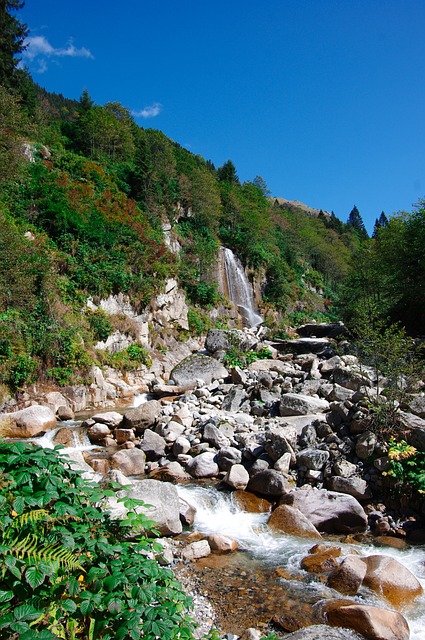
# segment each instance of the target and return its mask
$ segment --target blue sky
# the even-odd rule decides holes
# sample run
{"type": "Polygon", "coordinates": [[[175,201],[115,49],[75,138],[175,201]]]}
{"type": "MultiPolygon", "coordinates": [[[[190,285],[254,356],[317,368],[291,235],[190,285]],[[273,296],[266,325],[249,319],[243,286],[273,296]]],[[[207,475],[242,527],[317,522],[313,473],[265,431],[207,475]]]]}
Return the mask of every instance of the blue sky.
{"type": "Polygon", "coordinates": [[[161,129],[169,137],[219,166],[231,158],[242,181],[262,175],[272,194],[331,211],[345,221],[355,203],[369,231],[383,209],[387,215],[400,210],[412,211],[412,205],[425,196],[425,0],[217,0],[208,3],[197,0],[50,0],[29,0],[17,16],[30,27],[29,44],[24,60],[36,81],[47,89],[77,100],[85,87],[98,105],[116,100],[132,111],[139,126],[161,129]]]}

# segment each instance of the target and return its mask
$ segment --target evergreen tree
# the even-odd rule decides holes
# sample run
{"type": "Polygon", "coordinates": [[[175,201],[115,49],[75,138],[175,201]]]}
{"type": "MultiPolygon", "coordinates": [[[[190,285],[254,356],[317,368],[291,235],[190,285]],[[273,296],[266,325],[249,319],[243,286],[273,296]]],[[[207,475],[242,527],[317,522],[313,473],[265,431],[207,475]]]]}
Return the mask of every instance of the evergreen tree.
{"type": "Polygon", "coordinates": [[[219,181],[226,182],[239,185],[240,183],[235,167],[231,160],[229,160],[222,165],[222,166],[217,169],[217,176],[219,181]]]}
{"type": "Polygon", "coordinates": [[[28,27],[12,14],[24,6],[24,0],[0,0],[0,85],[10,88],[17,88],[22,80],[22,75],[17,68],[17,66],[20,60],[19,55],[25,48],[24,41],[28,33],[28,27]]]}
{"type": "Polygon", "coordinates": [[[363,221],[359,211],[355,204],[349,215],[347,222],[347,226],[350,227],[357,232],[357,233],[361,240],[369,238],[363,221]]]}
{"type": "Polygon", "coordinates": [[[383,211],[382,210],[380,217],[376,218],[373,231],[372,237],[375,238],[377,237],[379,229],[387,227],[389,222],[387,217],[383,211]]]}

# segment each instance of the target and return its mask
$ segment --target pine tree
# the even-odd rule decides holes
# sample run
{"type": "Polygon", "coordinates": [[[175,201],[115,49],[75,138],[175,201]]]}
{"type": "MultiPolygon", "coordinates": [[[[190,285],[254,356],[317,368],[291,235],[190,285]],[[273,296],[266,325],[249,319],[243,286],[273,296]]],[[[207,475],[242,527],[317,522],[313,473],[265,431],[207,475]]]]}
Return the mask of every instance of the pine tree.
{"type": "Polygon", "coordinates": [[[373,231],[372,237],[375,238],[377,237],[379,229],[382,228],[387,227],[389,222],[387,217],[383,211],[382,211],[380,216],[378,220],[378,218],[376,218],[373,231]]]}
{"type": "Polygon", "coordinates": [[[367,239],[368,235],[363,221],[359,211],[355,204],[352,210],[349,215],[347,222],[347,226],[350,227],[358,233],[360,239],[367,239]]]}
{"type": "Polygon", "coordinates": [[[19,55],[25,48],[24,42],[28,32],[27,26],[16,18],[12,13],[24,7],[24,0],[0,0],[0,84],[8,88],[16,88],[20,83],[22,79],[22,75],[17,68],[20,60],[19,55]]]}

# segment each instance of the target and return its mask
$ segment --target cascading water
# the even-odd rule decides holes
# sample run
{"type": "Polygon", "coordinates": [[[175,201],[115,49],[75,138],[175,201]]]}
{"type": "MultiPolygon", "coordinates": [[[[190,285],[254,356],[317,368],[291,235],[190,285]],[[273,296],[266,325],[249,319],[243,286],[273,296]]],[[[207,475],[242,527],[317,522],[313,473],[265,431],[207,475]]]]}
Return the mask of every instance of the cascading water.
{"type": "MultiPolygon", "coordinates": [[[[240,550],[247,552],[252,561],[270,569],[278,567],[287,569],[289,575],[304,578],[302,583],[290,582],[290,592],[297,590],[297,597],[305,598],[312,602],[318,602],[327,598],[340,596],[300,568],[300,561],[308,552],[312,545],[312,540],[272,532],[266,525],[269,514],[248,513],[241,510],[233,498],[232,493],[218,491],[214,488],[188,485],[178,485],[179,496],[197,508],[194,529],[205,534],[219,533],[230,536],[238,542],[240,550]]],[[[344,555],[356,554],[373,555],[381,554],[395,558],[410,570],[419,580],[425,589],[425,567],[422,547],[400,550],[389,547],[382,549],[369,545],[338,544],[344,555]]],[[[423,630],[425,626],[425,596],[421,595],[403,614],[408,621],[411,633],[410,640],[424,640],[423,630]]],[[[359,595],[348,598],[354,601],[377,606],[385,606],[376,595],[363,588],[359,595]]]]}
{"type": "Polygon", "coordinates": [[[253,327],[257,326],[263,322],[263,318],[256,311],[253,295],[252,287],[247,278],[242,265],[240,261],[231,250],[227,248],[223,248],[226,282],[230,300],[237,306],[239,311],[243,318],[245,324],[249,327],[253,327]]]}

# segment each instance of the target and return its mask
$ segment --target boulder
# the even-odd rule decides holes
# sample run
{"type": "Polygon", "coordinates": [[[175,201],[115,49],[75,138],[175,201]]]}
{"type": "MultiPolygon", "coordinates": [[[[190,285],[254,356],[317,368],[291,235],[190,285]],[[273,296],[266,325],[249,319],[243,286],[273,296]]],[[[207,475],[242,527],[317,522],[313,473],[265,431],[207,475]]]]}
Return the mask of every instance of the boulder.
{"type": "Polygon", "coordinates": [[[240,508],[249,513],[266,513],[270,512],[271,507],[271,503],[267,500],[247,491],[240,491],[236,490],[233,494],[236,504],[238,504],[240,508]]]}
{"type": "Polygon", "coordinates": [[[250,480],[247,486],[248,490],[265,496],[278,497],[287,494],[291,491],[291,486],[284,476],[280,473],[274,470],[266,469],[255,474],[250,480]]]}
{"type": "Polygon", "coordinates": [[[228,447],[230,444],[230,440],[214,425],[210,423],[207,423],[204,428],[203,432],[202,439],[209,444],[217,449],[221,449],[223,447],[228,447]]]}
{"type": "Polygon", "coordinates": [[[358,500],[366,500],[371,498],[372,494],[368,486],[366,481],[359,477],[346,478],[339,476],[331,476],[328,480],[327,485],[330,490],[337,492],[349,494],[358,500]]]}
{"type": "Polygon", "coordinates": [[[309,323],[299,326],[295,331],[302,337],[310,337],[321,338],[326,337],[335,338],[343,334],[345,330],[344,324],[341,322],[336,322],[334,323],[309,323]]]}
{"type": "Polygon", "coordinates": [[[324,450],[320,449],[316,449],[310,448],[311,449],[306,449],[300,452],[297,457],[297,464],[304,466],[311,470],[321,470],[324,466],[328,460],[330,456],[329,451],[324,450]]]}
{"type": "Polygon", "coordinates": [[[421,418],[425,418],[425,396],[422,392],[421,394],[416,394],[411,397],[408,402],[408,406],[411,413],[421,418]]]}
{"type": "Polygon", "coordinates": [[[157,468],[150,472],[149,477],[150,478],[167,482],[170,482],[174,484],[178,484],[188,482],[192,478],[184,470],[180,463],[176,461],[167,462],[165,466],[157,468]]]}
{"type": "Polygon", "coordinates": [[[188,470],[191,476],[195,478],[202,478],[213,477],[217,475],[219,471],[218,465],[215,461],[215,452],[205,452],[196,456],[189,462],[188,466],[188,470]]]}
{"type": "Polygon", "coordinates": [[[248,472],[243,465],[239,464],[234,464],[227,473],[223,480],[228,485],[232,488],[238,490],[244,490],[248,484],[249,480],[249,476],[248,472]]]}
{"type": "Polygon", "coordinates": [[[91,443],[102,443],[110,434],[111,436],[111,431],[108,425],[96,423],[92,425],[88,428],[87,435],[91,443]]]}
{"type": "Polygon", "coordinates": [[[336,367],[333,372],[333,379],[335,383],[341,386],[352,390],[353,391],[359,391],[363,385],[364,386],[371,387],[371,382],[368,377],[357,371],[344,367],[336,367]]]}
{"type": "Polygon", "coordinates": [[[226,330],[210,329],[207,334],[205,342],[205,349],[211,353],[219,351],[227,351],[232,347],[236,347],[242,351],[247,351],[253,349],[258,342],[258,339],[241,330],[226,330]]]}
{"type": "Polygon", "coordinates": [[[124,428],[128,428],[135,429],[139,434],[148,428],[152,428],[155,424],[162,411],[162,406],[158,400],[151,400],[142,404],[138,407],[130,410],[124,414],[124,418],[121,426],[124,428]]]}
{"type": "Polygon", "coordinates": [[[191,445],[189,441],[186,437],[182,436],[180,436],[174,441],[173,448],[173,453],[176,457],[177,456],[181,454],[186,454],[190,451],[191,447],[191,445]]]}
{"type": "Polygon", "coordinates": [[[221,407],[223,411],[236,412],[241,408],[243,403],[248,397],[246,392],[244,388],[237,386],[233,386],[223,400],[221,407]]]}
{"type": "Polygon", "coordinates": [[[195,541],[184,548],[181,554],[182,560],[187,561],[192,561],[201,558],[209,556],[211,553],[211,549],[207,540],[203,540],[195,541]]]}
{"type": "Polygon", "coordinates": [[[57,409],[56,413],[59,420],[63,421],[74,420],[75,416],[74,412],[73,411],[68,405],[60,405],[57,409]]]}
{"type": "Polygon", "coordinates": [[[359,633],[368,640],[409,640],[410,636],[410,631],[407,622],[403,616],[396,612],[377,607],[367,605],[357,604],[346,604],[333,607],[329,607],[326,614],[327,622],[332,626],[342,627],[352,629],[359,633]]]}
{"type": "Polygon", "coordinates": [[[264,445],[265,450],[269,457],[275,462],[281,458],[286,453],[290,453],[291,457],[291,461],[295,462],[295,455],[294,450],[296,446],[297,438],[297,431],[295,427],[287,426],[280,427],[273,427],[266,434],[264,445]]]}
{"type": "Polygon", "coordinates": [[[236,551],[238,548],[238,544],[234,539],[224,535],[218,534],[210,534],[205,537],[212,551],[215,551],[219,553],[230,553],[236,551]]]}
{"type": "Polygon", "coordinates": [[[112,429],[116,428],[120,425],[123,420],[124,416],[117,412],[111,411],[109,412],[99,413],[91,417],[97,423],[108,425],[112,429]]]}
{"type": "Polygon", "coordinates": [[[363,581],[366,574],[366,563],[364,559],[356,556],[347,556],[341,563],[330,575],[327,581],[327,586],[336,590],[343,595],[351,596],[357,593],[363,581]]]}
{"type": "Polygon", "coordinates": [[[118,444],[123,444],[127,442],[132,441],[131,442],[135,440],[135,436],[134,431],[133,429],[124,429],[116,428],[114,431],[114,436],[117,443],[118,444]]]}
{"type": "Polygon", "coordinates": [[[189,526],[193,526],[195,520],[196,512],[196,507],[191,504],[179,496],[180,504],[180,518],[183,525],[189,526]]]}
{"type": "Polygon", "coordinates": [[[144,474],[146,458],[145,453],[139,449],[136,448],[132,449],[123,449],[113,454],[110,459],[110,465],[112,469],[117,469],[127,476],[144,474]]]}
{"type": "Polygon", "coordinates": [[[366,460],[373,454],[376,444],[377,440],[376,436],[372,431],[366,431],[357,438],[355,449],[357,457],[362,460],[366,460]]]}
{"type": "Polygon", "coordinates": [[[377,593],[384,596],[391,605],[399,608],[404,606],[423,593],[423,590],[418,580],[406,567],[396,560],[388,556],[380,555],[369,556],[365,559],[367,567],[364,584],[377,593]]]}
{"type": "Polygon", "coordinates": [[[151,479],[146,479],[134,483],[130,489],[126,490],[127,495],[131,498],[142,500],[147,506],[137,507],[135,511],[143,513],[150,519],[156,523],[155,527],[163,536],[174,535],[179,535],[182,531],[182,525],[180,521],[180,502],[176,487],[172,484],[151,479]]]}
{"type": "Polygon", "coordinates": [[[214,380],[228,377],[228,372],[222,364],[213,358],[202,354],[192,354],[184,359],[171,370],[170,378],[178,385],[188,385],[195,384],[200,380],[205,384],[209,384],[214,380]]]}
{"type": "Polygon", "coordinates": [[[285,640],[364,640],[364,636],[352,633],[351,632],[349,637],[345,629],[330,628],[328,625],[313,625],[312,626],[304,627],[294,632],[285,635],[285,640]]]}
{"type": "Polygon", "coordinates": [[[287,393],[282,395],[279,405],[279,415],[284,416],[298,416],[312,414],[320,412],[326,412],[329,408],[329,402],[321,398],[307,395],[290,393],[287,393]]]}
{"type": "Polygon", "coordinates": [[[316,538],[321,538],[320,534],[307,518],[295,507],[288,505],[279,505],[272,513],[268,521],[268,526],[277,531],[296,536],[316,538]]]}
{"type": "Polygon", "coordinates": [[[32,406],[10,413],[0,415],[0,430],[3,435],[12,438],[31,438],[55,427],[57,423],[55,415],[49,407],[41,405],[32,405],[32,406]]]}
{"type": "Polygon", "coordinates": [[[334,570],[338,567],[338,562],[336,559],[341,555],[341,549],[338,547],[327,547],[324,545],[315,545],[310,551],[308,555],[301,560],[301,568],[310,573],[327,573],[334,570]]]}
{"type": "Polygon", "coordinates": [[[357,467],[355,464],[351,463],[343,458],[342,458],[334,462],[333,469],[334,474],[340,476],[344,478],[349,478],[357,473],[357,467]]]}
{"type": "Polygon", "coordinates": [[[229,471],[232,466],[240,463],[242,459],[242,454],[239,450],[234,447],[227,446],[220,449],[217,454],[216,461],[221,471],[229,471]]]}
{"type": "Polygon", "coordinates": [[[297,507],[310,521],[320,532],[333,533],[353,533],[366,530],[367,526],[367,517],[362,507],[356,499],[350,495],[311,487],[306,485],[301,489],[295,490],[291,492],[289,498],[293,500],[293,506],[297,507]]]}
{"type": "Polygon", "coordinates": [[[138,446],[145,453],[147,460],[157,460],[165,454],[166,447],[166,443],[165,439],[150,429],[146,429],[143,433],[143,436],[138,446]]]}
{"type": "Polygon", "coordinates": [[[305,354],[315,354],[325,352],[332,345],[327,338],[310,338],[306,337],[306,338],[283,340],[275,340],[271,342],[272,346],[282,353],[305,354]]]}

